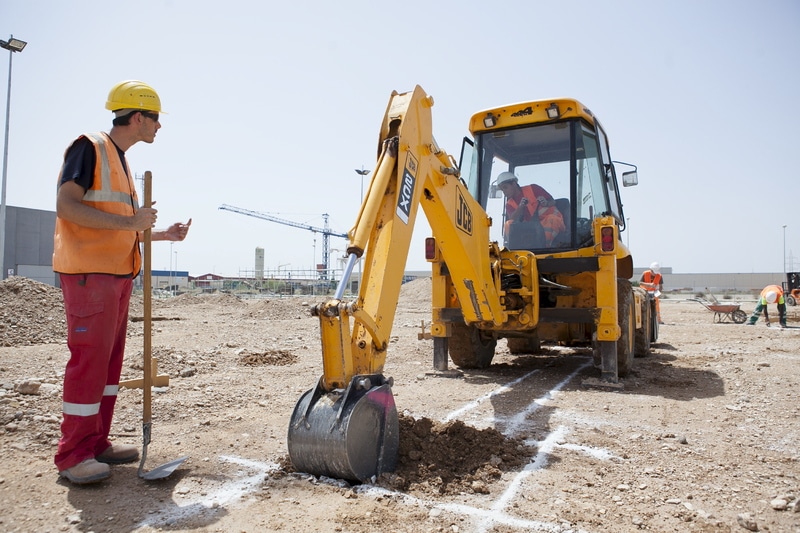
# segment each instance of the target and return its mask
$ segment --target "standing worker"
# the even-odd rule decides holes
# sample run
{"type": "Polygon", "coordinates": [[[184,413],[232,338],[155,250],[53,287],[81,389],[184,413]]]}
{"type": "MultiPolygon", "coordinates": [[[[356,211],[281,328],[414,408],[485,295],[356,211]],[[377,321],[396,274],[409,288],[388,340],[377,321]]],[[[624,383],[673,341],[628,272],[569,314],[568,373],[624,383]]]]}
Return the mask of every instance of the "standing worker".
{"type": "MultiPolygon", "coordinates": [[[[135,186],[124,153],[139,141],[153,143],[159,128],[160,98],[150,86],[139,81],[126,81],[113,86],[105,108],[115,113],[110,132],[88,133],[80,136],[67,148],[58,182],[53,262],[53,269],[59,276],[64,299],[70,356],[64,376],[61,435],[54,461],[61,476],[76,484],[94,483],[110,477],[109,465],[136,461],[140,453],[134,445],[112,444],[108,439],[121,375],[127,328],[129,303],[134,279],[141,270],[140,232],[153,228],[157,217],[157,209],[139,207],[135,186]]],[[[186,236],[192,219],[185,224],[176,222],[166,230],[152,232],[152,240],[182,241],[186,236]]]]}
{"type": "Polygon", "coordinates": [[[650,269],[644,271],[640,279],[640,286],[646,290],[653,298],[655,302],[656,312],[659,325],[660,324],[664,324],[661,318],[660,309],[660,295],[663,290],[663,277],[660,273],[660,265],[658,262],[654,262],[650,265],[650,269]]]}
{"type": "Polygon", "coordinates": [[[779,315],[779,323],[781,328],[787,327],[786,307],[784,295],[782,288],[777,285],[769,285],[761,291],[757,305],[747,323],[747,325],[754,325],[757,321],[763,310],[767,326],[770,326],[770,322],[767,308],[768,304],[777,304],[779,315]]]}

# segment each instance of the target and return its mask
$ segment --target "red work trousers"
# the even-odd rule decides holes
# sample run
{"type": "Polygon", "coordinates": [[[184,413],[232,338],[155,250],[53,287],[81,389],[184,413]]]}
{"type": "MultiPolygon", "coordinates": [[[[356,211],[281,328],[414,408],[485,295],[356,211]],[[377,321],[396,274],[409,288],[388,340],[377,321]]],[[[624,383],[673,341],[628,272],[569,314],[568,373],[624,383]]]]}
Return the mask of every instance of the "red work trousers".
{"type": "Polygon", "coordinates": [[[108,440],[122,367],[126,337],[129,303],[133,283],[132,278],[103,274],[61,275],[60,278],[67,320],[67,341],[71,355],[66,367],[63,389],[63,417],[61,425],[61,435],[54,461],[59,471],[70,468],[86,459],[96,457],[112,445],[108,440]]]}

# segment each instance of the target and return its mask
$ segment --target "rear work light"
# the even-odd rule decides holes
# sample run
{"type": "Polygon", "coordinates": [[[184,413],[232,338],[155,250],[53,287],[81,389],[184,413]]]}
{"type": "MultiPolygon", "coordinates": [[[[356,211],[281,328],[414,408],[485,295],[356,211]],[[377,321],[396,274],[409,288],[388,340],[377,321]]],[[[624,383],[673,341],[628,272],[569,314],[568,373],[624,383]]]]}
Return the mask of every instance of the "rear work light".
{"type": "Polygon", "coordinates": [[[615,243],[614,242],[614,234],[613,227],[609,226],[604,226],[601,230],[601,248],[603,252],[613,252],[615,243]]]}
{"type": "Polygon", "coordinates": [[[426,260],[431,261],[436,260],[436,240],[432,237],[427,237],[425,240],[425,256],[426,260]]]}

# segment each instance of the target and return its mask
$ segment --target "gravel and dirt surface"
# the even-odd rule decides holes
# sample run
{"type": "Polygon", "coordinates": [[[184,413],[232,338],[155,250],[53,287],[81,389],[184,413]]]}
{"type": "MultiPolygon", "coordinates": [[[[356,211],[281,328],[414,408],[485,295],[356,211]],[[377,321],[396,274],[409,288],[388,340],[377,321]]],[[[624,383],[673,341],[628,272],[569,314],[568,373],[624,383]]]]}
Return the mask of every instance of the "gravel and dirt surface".
{"type": "MultiPolygon", "coordinates": [[[[308,310],[321,297],[242,299],[229,294],[173,297],[153,301],[153,353],[170,384],[154,390],[152,435],[145,471],[186,454],[190,458],[169,478],[154,483],[137,477],[138,463],[114,466],[110,480],[81,488],[59,479],[52,460],[59,434],[61,381],[68,356],[60,290],[21,277],[0,281],[0,532],[262,532],[267,531],[374,532],[736,532],[743,531],[800,532],[800,308],[789,307],[789,329],[719,323],[700,303],[674,297],[662,301],[663,327],[652,355],[637,360],[621,391],[588,388],[582,382],[599,374],[586,350],[552,346],[539,355],[511,356],[501,340],[492,367],[450,378],[432,376],[432,340],[417,340],[421,322],[429,320],[430,281],[423,279],[403,285],[386,366],[401,417],[401,456],[397,472],[360,486],[294,472],[287,457],[286,431],[295,402],[320,378],[321,356],[318,321],[308,310]]],[[[113,436],[119,442],[142,445],[142,390],[120,389],[113,436]]],[[[143,330],[141,296],[134,296],[123,380],[142,377],[143,330]]],[[[742,310],[752,312],[754,300],[741,301],[742,310]]]]}

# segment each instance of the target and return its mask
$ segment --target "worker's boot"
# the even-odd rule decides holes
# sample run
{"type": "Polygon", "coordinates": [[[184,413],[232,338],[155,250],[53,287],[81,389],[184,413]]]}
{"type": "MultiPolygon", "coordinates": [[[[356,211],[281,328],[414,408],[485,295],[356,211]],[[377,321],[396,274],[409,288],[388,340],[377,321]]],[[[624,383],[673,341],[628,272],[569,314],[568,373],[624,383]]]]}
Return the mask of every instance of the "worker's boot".
{"type": "Polygon", "coordinates": [[[139,451],[135,446],[126,444],[114,444],[108,447],[105,451],[95,458],[99,462],[109,464],[122,464],[136,461],[139,457],[139,451]]]}
{"type": "Polygon", "coordinates": [[[111,473],[108,465],[99,462],[93,458],[89,458],[70,468],[60,471],[59,475],[64,478],[75,484],[87,484],[99,482],[110,477],[111,473]]]}

